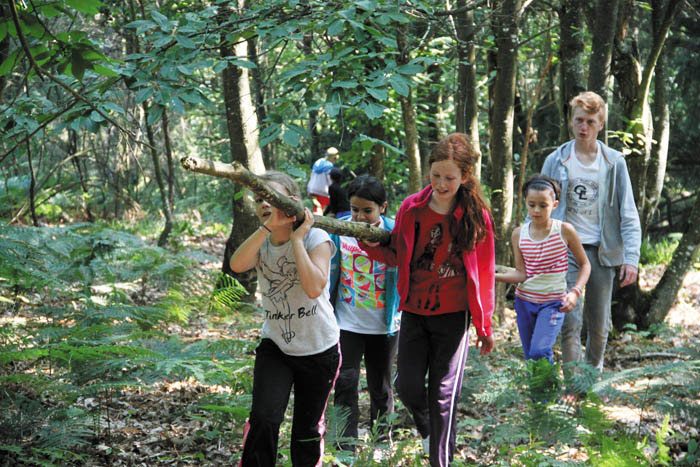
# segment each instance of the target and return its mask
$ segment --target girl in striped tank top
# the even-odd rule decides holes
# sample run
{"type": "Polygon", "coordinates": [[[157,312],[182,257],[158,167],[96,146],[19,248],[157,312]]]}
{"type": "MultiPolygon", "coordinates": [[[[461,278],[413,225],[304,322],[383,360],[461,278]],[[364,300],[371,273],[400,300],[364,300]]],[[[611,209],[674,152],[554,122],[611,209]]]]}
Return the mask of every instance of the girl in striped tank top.
{"type": "Polygon", "coordinates": [[[564,322],[564,313],[571,311],[581,295],[590,273],[590,264],[575,230],[571,224],[550,217],[552,211],[558,204],[560,189],[556,181],[544,175],[536,174],[524,184],[523,189],[529,220],[513,231],[512,240],[516,269],[495,275],[496,281],[519,283],[516,290],[515,307],[519,332],[526,360],[545,358],[552,362],[552,348],[564,322]],[[566,274],[568,269],[569,251],[578,265],[578,274],[575,286],[567,290],[566,274]]]}

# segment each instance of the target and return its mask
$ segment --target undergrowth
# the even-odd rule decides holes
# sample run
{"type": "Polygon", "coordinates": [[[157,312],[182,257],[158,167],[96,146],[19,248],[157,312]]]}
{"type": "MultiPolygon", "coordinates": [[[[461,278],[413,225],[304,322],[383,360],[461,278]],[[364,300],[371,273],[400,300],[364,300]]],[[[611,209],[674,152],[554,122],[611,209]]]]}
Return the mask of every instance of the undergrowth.
{"type": "MultiPolygon", "coordinates": [[[[0,465],[109,465],[118,452],[115,407],[127,391],[149,391],[166,381],[191,381],[203,387],[226,387],[227,391],[202,391],[178,411],[161,420],[164,426],[181,417],[202,423],[194,438],[195,451],[168,453],[169,461],[200,464],[207,460],[206,445],[239,444],[251,400],[255,340],[234,338],[188,339],[177,333],[201,319],[236,323],[236,329],[257,326],[241,312],[243,288],[228,276],[198,274],[197,261],[209,259],[203,253],[177,248],[176,253],[153,246],[137,236],[93,224],[75,224],[67,227],[42,229],[0,226],[0,465]]],[[[649,465],[695,465],[700,461],[697,436],[672,429],[676,421],[698,427],[700,418],[700,349],[697,343],[673,350],[679,357],[661,364],[648,361],[636,367],[601,373],[585,365],[564,369],[545,360],[525,365],[520,356],[497,352],[486,358],[470,354],[463,386],[457,435],[460,454],[453,465],[519,465],[528,466],[584,464],[606,466],[649,465]],[[643,414],[659,413],[664,421],[650,433],[641,426],[627,426],[613,421],[605,409],[612,404],[623,404],[643,414]],[[585,455],[575,461],[566,456],[572,447],[585,455]],[[579,394],[577,403],[565,404],[564,394],[579,394]]],[[[397,401],[397,412],[382,419],[362,437],[354,454],[338,450],[345,414],[329,407],[325,463],[340,465],[420,466],[427,462],[407,410],[397,401]]],[[[289,416],[280,432],[280,465],[289,465],[289,416]]],[[[637,346],[650,345],[649,335],[637,334],[637,346]]],[[[227,463],[238,462],[235,452],[227,463]]]]}

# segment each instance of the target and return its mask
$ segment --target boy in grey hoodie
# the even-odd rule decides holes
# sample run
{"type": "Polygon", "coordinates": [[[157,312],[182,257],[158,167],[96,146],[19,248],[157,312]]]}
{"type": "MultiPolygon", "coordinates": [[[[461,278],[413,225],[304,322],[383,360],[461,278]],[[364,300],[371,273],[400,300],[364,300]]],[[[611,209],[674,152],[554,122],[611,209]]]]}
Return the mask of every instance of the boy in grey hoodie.
{"type": "MultiPolygon", "coordinates": [[[[562,198],[550,217],[573,223],[580,237],[592,268],[582,307],[580,301],[566,317],[561,333],[564,363],[581,360],[581,348],[580,335],[584,318],[587,327],[586,362],[602,370],[607,339],[610,328],[610,313],[615,268],[620,267],[619,278],[623,287],[636,282],[641,242],[641,227],[625,159],[619,151],[614,150],[597,140],[597,135],[603,128],[607,112],[606,104],[600,96],[592,92],[583,92],[570,101],[571,115],[570,123],[575,139],[560,146],[546,158],[541,172],[557,180],[562,188],[562,198]]],[[[577,264],[570,256],[567,277],[568,288],[572,289],[577,277],[577,264]]]]}

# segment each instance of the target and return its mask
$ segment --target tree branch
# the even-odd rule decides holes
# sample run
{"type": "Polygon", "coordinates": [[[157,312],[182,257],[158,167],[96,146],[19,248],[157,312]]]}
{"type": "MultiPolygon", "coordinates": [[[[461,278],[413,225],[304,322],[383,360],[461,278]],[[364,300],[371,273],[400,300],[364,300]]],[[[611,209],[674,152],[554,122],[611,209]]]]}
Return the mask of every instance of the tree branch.
{"type": "MultiPolygon", "coordinates": [[[[207,160],[191,156],[185,156],[180,161],[183,168],[189,171],[200,173],[222,178],[227,178],[245,186],[276,208],[282,210],[285,214],[295,216],[299,219],[303,218],[304,212],[301,206],[286,196],[267,186],[267,184],[241,164],[235,161],[230,164],[207,160]]],[[[366,241],[373,242],[388,243],[390,239],[390,231],[359,222],[340,221],[334,218],[322,216],[315,216],[315,226],[333,234],[351,236],[366,241]]]]}

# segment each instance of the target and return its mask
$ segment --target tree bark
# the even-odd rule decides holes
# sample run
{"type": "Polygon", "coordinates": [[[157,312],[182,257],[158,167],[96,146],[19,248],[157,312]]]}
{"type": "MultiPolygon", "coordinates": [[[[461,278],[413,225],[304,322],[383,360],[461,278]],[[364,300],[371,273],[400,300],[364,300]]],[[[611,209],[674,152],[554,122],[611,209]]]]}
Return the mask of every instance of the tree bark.
{"type": "Polygon", "coordinates": [[[167,242],[167,238],[172,228],[172,213],[171,209],[161,168],[158,154],[156,150],[156,145],[155,138],[152,126],[148,123],[149,113],[149,109],[148,105],[145,101],[142,105],[144,125],[146,129],[147,138],[150,147],[149,149],[153,165],[154,176],[158,186],[165,219],[165,226],[158,239],[158,246],[163,247],[167,242]]]}
{"type": "Polygon", "coordinates": [[[560,114],[564,118],[560,125],[560,140],[565,141],[569,139],[568,128],[568,122],[570,113],[569,101],[585,89],[584,78],[583,56],[585,44],[582,32],[584,23],[581,2],[577,0],[562,0],[559,10],[561,42],[559,48],[561,101],[562,108],[560,114]]]}
{"type": "MultiPolygon", "coordinates": [[[[522,2],[518,0],[501,0],[493,3],[493,30],[498,53],[496,59],[496,76],[494,86],[493,109],[490,121],[490,150],[492,166],[492,191],[491,206],[493,215],[496,253],[496,262],[500,264],[509,264],[511,250],[509,241],[512,224],[513,192],[513,170],[512,165],[513,145],[514,98],[515,100],[519,24],[522,2]]],[[[499,283],[496,295],[496,312],[502,314],[504,307],[505,286],[499,283]]]]}
{"type": "MultiPolygon", "coordinates": [[[[481,180],[481,171],[482,153],[480,149],[478,97],[476,86],[476,59],[474,14],[472,9],[468,9],[464,13],[455,15],[456,34],[458,41],[457,49],[458,55],[458,87],[456,101],[456,131],[464,133],[468,135],[473,148],[478,155],[473,174],[477,179],[481,180]]],[[[467,0],[458,0],[456,5],[458,9],[467,7],[467,0]]]]}
{"type": "MultiPolygon", "coordinates": [[[[383,145],[375,142],[372,148],[370,173],[376,178],[382,182],[384,179],[384,157],[385,149],[383,145]]],[[[381,119],[375,119],[370,122],[369,131],[369,136],[374,139],[383,141],[385,138],[385,133],[381,119]]]]}
{"type": "Polygon", "coordinates": [[[649,306],[641,312],[638,322],[638,329],[648,329],[650,325],[663,322],[676,300],[679,291],[687,274],[697,259],[700,252],[700,222],[696,221],[700,218],[700,196],[697,196],[691,215],[686,220],[687,228],[674,253],[671,261],[659,282],[653,290],[647,302],[649,306]]]}
{"type": "MultiPolygon", "coordinates": [[[[670,114],[668,100],[668,75],[665,57],[668,49],[664,48],[658,59],[654,74],[653,124],[653,131],[651,152],[647,174],[647,182],[645,194],[646,202],[641,220],[643,234],[642,238],[645,238],[647,230],[657,209],[663,187],[667,163],[670,127],[670,114]]],[[[656,5],[663,0],[652,0],[652,22],[655,33],[663,26],[663,15],[659,14],[660,10],[656,5]]]]}
{"type": "Polygon", "coordinates": [[[592,35],[592,49],[589,64],[589,71],[587,89],[600,95],[606,102],[609,98],[608,85],[611,74],[611,66],[614,42],[617,26],[617,20],[620,0],[598,0],[595,5],[592,24],[589,25],[592,35]]]}
{"type": "MultiPolygon", "coordinates": [[[[258,121],[252,101],[248,70],[242,67],[237,67],[229,63],[223,72],[222,80],[227,130],[230,143],[231,160],[242,164],[254,173],[264,173],[265,168],[258,142],[258,121]]],[[[242,274],[235,274],[230,268],[229,263],[230,257],[237,248],[258,226],[254,204],[247,195],[238,200],[232,199],[232,229],[226,244],[222,266],[222,271],[236,278],[251,294],[247,299],[252,300],[257,284],[254,272],[250,271],[242,274]]],[[[247,56],[247,43],[242,41],[235,44],[228,43],[220,47],[222,58],[247,56]]],[[[238,0],[237,5],[241,11],[246,10],[246,1],[238,0]]],[[[241,186],[235,186],[236,191],[240,190],[241,186]]]]}
{"type": "MultiPolygon", "coordinates": [[[[265,88],[261,73],[261,65],[257,50],[257,37],[255,36],[248,40],[248,52],[250,60],[257,66],[251,69],[252,86],[254,94],[256,113],[258,122],[262,123],[266,120],[265,93],[265,88]]],[[[276,163],[274,153],[271,144],[261,147],[262,156],[265,167],[272,169],[276,168],[276,163]]]]}
{"type": "MultiPolygon", "coordinates": [[[[417,193],[422,187],[422,174],[415,111],[413,104],[413,88],[409,87],[408,92],[406,96],[399,96],[401,106],[405,137],[406,156],[408,161],[409,173],[409,193],[417,193]]],[[[407,43],[407,31],[408,27],[405,23],[398,27],[397,34],[397,42],[399,54],[398,62],[401,66],[410,62],[410,53],[407,43]]]]}
{"type": "MultiPolygon", "coordinates": [[[[289,215],[302,219],[304,215],[304,210],[299,204],[269,187],[258,177],[236,161],[229,164],[206,160],[191,156],[186,156],[181,159],[181,166],[190,171],[229,179],[245,186],[272,205],[289,215]]],[[[365,223],[341,221],[331,217],[315,216],[315,226],[334,234],[349,236],[372,242],[388,243],[391,235],[387,230],[371,226],[365,223]]]]}

